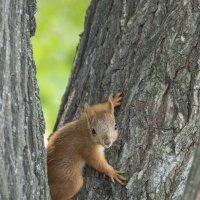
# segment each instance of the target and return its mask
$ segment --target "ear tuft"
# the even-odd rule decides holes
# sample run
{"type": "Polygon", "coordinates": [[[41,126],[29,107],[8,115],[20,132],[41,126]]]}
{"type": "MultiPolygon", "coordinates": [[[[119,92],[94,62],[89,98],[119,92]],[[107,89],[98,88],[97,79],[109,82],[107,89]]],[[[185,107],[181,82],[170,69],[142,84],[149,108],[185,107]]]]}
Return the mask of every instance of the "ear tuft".
{"type": "Polygon", "coordinates": [[[84,106],[84,112],[85,112],[87,117],[89,121],[90,123],[95,113],[94,112],[94,111],[88,103],[85,103],[84,106]]]}

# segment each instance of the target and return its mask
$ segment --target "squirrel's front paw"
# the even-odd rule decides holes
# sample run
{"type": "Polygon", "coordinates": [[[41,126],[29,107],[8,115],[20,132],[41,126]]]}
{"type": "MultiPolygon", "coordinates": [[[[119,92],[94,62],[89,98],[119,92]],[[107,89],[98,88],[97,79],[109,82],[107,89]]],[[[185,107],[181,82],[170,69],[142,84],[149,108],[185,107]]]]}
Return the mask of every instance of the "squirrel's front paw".
{"type": "Polygon", "coordinates": [[[120,91],[118,94],[117,92],[117,94],[113,96],[112,93],[110,96],[112,100],[112,102],[114,106],[115,107],[121,104],[122,94],[120,91]]]}
{"type": "Polygon", "coordinates": [[[113,170],[109,175],[113,183],[115,183],[115,181],[116,181],[122,185],[125,185],[125,182],[126,178],[120,174],[124,174],[124,172],[120,170],[120,171],[113,169],[113,170]]]}

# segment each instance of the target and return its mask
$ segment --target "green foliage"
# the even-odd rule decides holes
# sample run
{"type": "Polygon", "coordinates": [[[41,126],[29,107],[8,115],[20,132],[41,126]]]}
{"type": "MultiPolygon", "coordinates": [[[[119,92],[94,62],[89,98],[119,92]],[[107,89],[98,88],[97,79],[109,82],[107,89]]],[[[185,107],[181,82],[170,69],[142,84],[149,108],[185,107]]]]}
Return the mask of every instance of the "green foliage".
{"type": "Polygon", "coordinates": [[[46,123],[46,131],[48,134],[52,131],[57,115],[62,96],[67,85],[68,79],[70,75],[71,68],[75,54],[76,47],[79,41],[79,34],[83,31],[84,19],[85,14],[90,0],[38,0],[38,10],[36,14],[36,20],[37,24],[36,35],[32,39],[34,58],[36,63],[37,71],[37,77],[40,90],[42,105],[46,123]]]}

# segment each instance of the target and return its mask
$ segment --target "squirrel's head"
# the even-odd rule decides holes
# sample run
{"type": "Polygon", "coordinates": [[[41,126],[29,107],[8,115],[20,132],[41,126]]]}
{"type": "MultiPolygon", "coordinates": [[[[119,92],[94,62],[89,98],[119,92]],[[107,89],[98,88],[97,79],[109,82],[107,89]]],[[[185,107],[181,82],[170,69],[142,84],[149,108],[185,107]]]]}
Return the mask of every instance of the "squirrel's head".
{"type": "Polygon", "coordinates": [[[87,117],[89,127],[90,131],[90,137],[93,142],[101,145],[106,148],[109,148],[117,138],[118,134],[117,127],[115,120],[114,113],[114,107],[112,101],[113,100],[109,97],[108,101],[104,103],[98,104],[91,106],[86,103],[85,103],[84,107],[84,111],[87,117]]]}

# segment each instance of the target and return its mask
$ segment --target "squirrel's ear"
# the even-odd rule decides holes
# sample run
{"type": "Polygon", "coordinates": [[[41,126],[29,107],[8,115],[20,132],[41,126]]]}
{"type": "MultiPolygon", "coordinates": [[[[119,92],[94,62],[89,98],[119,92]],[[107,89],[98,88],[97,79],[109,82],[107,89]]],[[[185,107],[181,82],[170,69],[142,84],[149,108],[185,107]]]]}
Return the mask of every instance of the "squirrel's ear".
{"type": "Polygon", "coordinates": [[[88,103],[85,103],[84,106],[84,112],[85,112],[87,117],[90,122],[91,122],[92,119],[95,113],[94,112],[92,108],[91,109],[91,105],[90,107],[88,103]]]}
{"type": "Polygon", "coordinates": [[[108,113],[109,111],[112,115],[114,112],[114,106],[112,100],[112,96],[109,96],[108,103],[108,113]]]}

